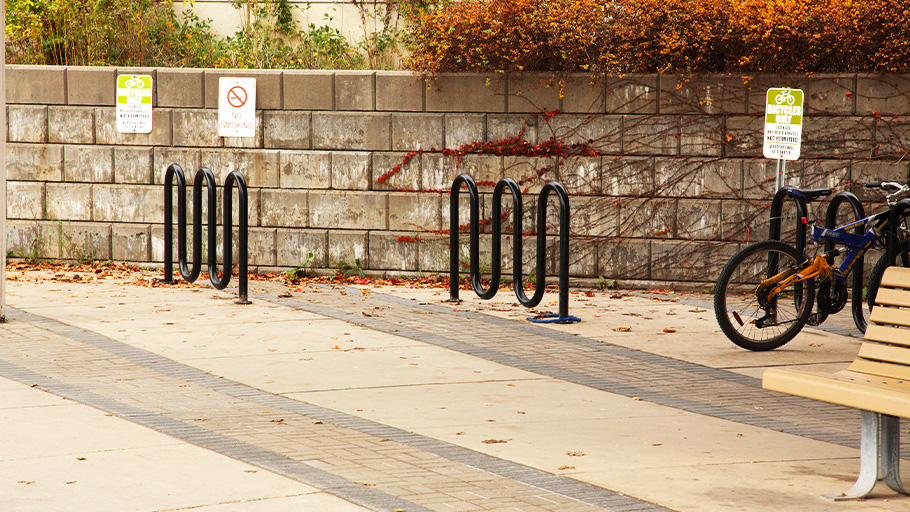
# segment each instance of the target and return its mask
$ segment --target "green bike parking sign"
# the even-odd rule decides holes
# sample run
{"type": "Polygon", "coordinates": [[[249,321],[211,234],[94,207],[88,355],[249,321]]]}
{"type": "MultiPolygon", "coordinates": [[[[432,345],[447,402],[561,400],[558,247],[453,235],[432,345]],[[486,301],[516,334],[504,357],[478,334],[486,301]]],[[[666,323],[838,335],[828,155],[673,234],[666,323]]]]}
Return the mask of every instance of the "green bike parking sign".
{"type": "Polygon", "coordinates": [[[798,160],[800,153],[803,112],[803,91],[799,89],[779,88],[772,88],[767,91],[763,152],[765,158],[783,160],[798,160]]]}
{"type": "Polygon", "coordinates": [[[150,133],[152,129],[152,77],[148,75],[118,75],[116,89],[116,127],[119,133],[150,133]]]}

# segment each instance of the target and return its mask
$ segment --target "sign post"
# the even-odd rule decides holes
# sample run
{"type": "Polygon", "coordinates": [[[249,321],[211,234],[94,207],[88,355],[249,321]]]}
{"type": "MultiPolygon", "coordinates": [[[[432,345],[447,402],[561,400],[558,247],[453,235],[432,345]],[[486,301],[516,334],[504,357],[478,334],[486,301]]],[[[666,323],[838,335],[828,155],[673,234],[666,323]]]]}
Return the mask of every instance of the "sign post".
{"type": "Polygon", "coordinates": [[[255,100],[256,96],[256,78],[238,78],[220,77],[219,82],[218,123],[218,135],[224,137],[254,137],[256,130],[255,100]]]}
{"type": "MultiPolygon", "coordinates": [[[[5,295],[7,240],[7,197],[6,174],[6,128],[7,124],[5,102],[6,95],[5,72],[5,32],[0,37],[0,90],[2,94],[0,98],[0,110],[3,114],[0,144],[0,212],[0,260],[0,323],[6,322],[6,300],[5,295]]],[[[5,3],[0,5],[0,19],[5,20],[5,3]]]]}
{"type": "Polygon", "coordinates": [[[776,191],[785,185],[786,160],[798,160],[800,152],[803,112],[803,91],[799,89],[781,88],[772,88],[767,91],[764,134],[763,153],[766,158],[777,160],[776,181],[776,191]]]}

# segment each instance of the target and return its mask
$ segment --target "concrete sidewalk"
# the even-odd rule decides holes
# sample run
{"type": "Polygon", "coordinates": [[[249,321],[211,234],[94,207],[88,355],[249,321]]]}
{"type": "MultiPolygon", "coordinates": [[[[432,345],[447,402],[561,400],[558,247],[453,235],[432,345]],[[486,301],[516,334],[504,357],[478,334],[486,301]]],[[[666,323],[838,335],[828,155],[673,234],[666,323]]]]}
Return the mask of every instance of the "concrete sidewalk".
{"type": "Polygon", "coordinates": [[[146,287],[127,283],[154,275],[87,275],[78,281],[41,272],[9,273],[10,322],[0,327],[0,416],[0,510],[408,510],[560,511],[593,510],[765,511],[783,506],[788,510],[906,510],[910,499],[880,488],[870,500],[832,504],[817,495],[846,491],[857,475],[859,415],[856,411],[762,391],[759,378],[765,366],[800,364],[843,367],[856,356],[859,338],[808,328],[784,348],[768,353],[751,353],[734,346],[719,333],[706,295],[602,291],[572,294],[571,312],[584,321],[563,326],[529,324],[509,292],[483,302],[462,291],[463,304],[448,304],[446,290],[397,287],[290,287],[274,282],[251,282],[252,305],[234,305],[232,294],[203,287],[146,287]]]}

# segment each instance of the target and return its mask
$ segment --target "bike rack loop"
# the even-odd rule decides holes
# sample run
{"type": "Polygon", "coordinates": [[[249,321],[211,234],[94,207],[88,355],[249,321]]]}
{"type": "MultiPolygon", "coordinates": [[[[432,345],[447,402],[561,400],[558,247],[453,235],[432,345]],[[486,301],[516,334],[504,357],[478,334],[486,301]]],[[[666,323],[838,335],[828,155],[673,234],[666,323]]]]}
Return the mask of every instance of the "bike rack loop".
{"type": "Polygon", "coordinates": [[[888,235],[886,241],[886,254],[889,266],[893,266],[896,261],[896,252],[898,236],[897,235],[900,223],[900,219],[904,212],[910,210],[910,199],[901,199],[890,211],[888,225],[888,235]]]}
{"type": "Polygon", "coordinates": [[[808,213],[807,202],[802,198],[791,194],[791,192],[797,188],[787,185],[777,191],[771,203],[769,233],[769,239],[781,241],[782,211],[783,203],[786,197],[791,197],[797,205],[796,237],[795,249],[800,252],[804,251],[806,243],[807,226],[802,223],[802,218],[807,218],[808,213]]]}
{"type": "MultiPolygon", "coordinates": [[[[837,215],[840,204],[849,203],[853,211],[855,221],[859,221],[865,218],[864,206],[852,192],[839,192],[830,201],[826,212],[825,229],[835,229],[837,225],[837,215]]],[[[863,263],[864,257],[860,257],[854,262],[853,275],[852,305],[851,306],[854,323],[861,332],[865,332],[867,323],[863,315],[863,263]]],[[[825,240],[825,252],[835,249],[835,242],[831,240],[825,240]]],[[[855,234],[864,235],[865,225],[858,225],[854,229],[855,234]]]]}
{"type": "Polygon", "coordinates": [[[233,171],[226,177],[223,192],[223,256],[222,277],[217,277],[216,232],[216,189],[214,173],[206,167],[199,168],[194,178],[193,191],[193,251],[194,259],[191,269],[187,262],[186,235],[186,181],[184,172],[178,164],[171,164],[167,169],[165,179],[164,217],[165,231],[164,263],[165,271],[164,282],[173,284],[173,182],[176,177],[179,198],[178,209],[178,259],[180,275],[188,282],[193,282],[199,277],[201,264],[202,198],[202,182],[206,181],[208,211],[207,258],[210,283],[217,289],[224,289],[229,283],[233,266],[232,246],[233,242],[232,223],[233,209],[232,202],[234,184],[237,188],[239,208],[238,229],[239,274],[238,281],[238,304],[249,304],[248,295],[248,198],[246,181],[239,172],[233,171]]]}
{"type": "MultiPolygon", "coordinates": [[[[782,209],[784,200],[788,197],[793,199],[797,208],[796,237],[795,247],[798,252],[803,253],[805,249],[807,228],[800,219],[807,218],[808,212],[807,204],[804,199],[790,193],[797,188],[788,185],[779,189],[775,194],[771,204],[770,212],[769,239],[781,241],[782,217],[782,209]]],[[[777,274],[779,270],[779,263],[776,254],[769,254],[768,268],[767,277],[771,277],[777,274]]]]}
{"type": "MultiPolygon", "coordinates": [[[[520,189],[517,183],[510,178],[501,179],[494,187],[491,224],[492,230],[491,282],[488,290],[482,287],[479,270],[479,196],[475,182],[470,175],[460,174],[453,182],[450,198],[450,300],[457,301],[459,292],[458,225],[458,210],[461,185],[467,186],[470,199],[470,232],[469,253],[472,288],[481,299],[489,300],[497,293],[501,276],[501,244],[502,224],[501,201],[504,190],[508,188],[513,200],[513,225],[519,229],[522,224],[523,208],[520,189]]],[[[520,232],[513,233],[513,287],[517,298],[524,307],[533,307],[539,304],[545,291],[546,205],[550,193],[556,193],[560,203],[560,264],[559,287],[559,314],[528,318],[537,323],[566,323],[579,322],[579,318],[568,314],[569,201],[567,193],[562,185],[556,182],[548,182],[543,187],[538,197],[536,272],[538,279],[533,296],[529,299],[522,288],[523,278],[522,262],[523,242],[520,232]]]]}

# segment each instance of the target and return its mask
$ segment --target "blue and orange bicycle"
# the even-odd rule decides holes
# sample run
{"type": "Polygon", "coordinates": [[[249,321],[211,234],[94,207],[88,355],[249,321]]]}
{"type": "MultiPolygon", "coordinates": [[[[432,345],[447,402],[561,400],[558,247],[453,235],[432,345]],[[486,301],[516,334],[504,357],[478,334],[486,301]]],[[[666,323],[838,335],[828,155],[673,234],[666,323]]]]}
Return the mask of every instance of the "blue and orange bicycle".
{"type": "MultiPolygon", "coordinates": [[[[896,224],[893,214],[899,198],[910,192],[910,187],[893,182],[878,182],[865,185],[882,191],[890,208],[879,213],[830,229],[808,222],[804,216],[797,220],[811,228],[811,239],[816,247],[813,257],[791,245],[777,240],[765,240],[748,245],[735,254],[722,269],[714,289],[714,307],[717,320],[724,334],[738,346],[755,351],[776,349],[789,341],[807,324],[819,325],[831,314],[841,311],[849,301],[847,278],[870,249],[884,247],[890,231],[895,239],[890,251],[881,257],[872,269],[865,293],[871,308],[882,274],[895,256],[900,256],[903,266],[910,266],[910,241],[907,237],[905,217],[899,215],[899,230],[888,223],[896,224]]],[[[830,189],[802,190],[789,187],[785,192],[804,204],[832,193],[830,189]]],[[[853,287],[854,318],[858,328],[864,332],[862,285],[853,287]]]]}

